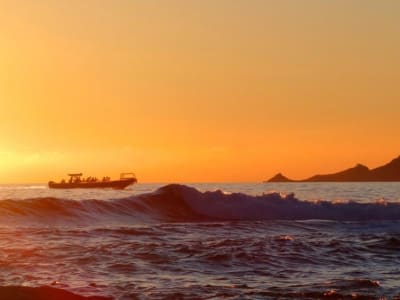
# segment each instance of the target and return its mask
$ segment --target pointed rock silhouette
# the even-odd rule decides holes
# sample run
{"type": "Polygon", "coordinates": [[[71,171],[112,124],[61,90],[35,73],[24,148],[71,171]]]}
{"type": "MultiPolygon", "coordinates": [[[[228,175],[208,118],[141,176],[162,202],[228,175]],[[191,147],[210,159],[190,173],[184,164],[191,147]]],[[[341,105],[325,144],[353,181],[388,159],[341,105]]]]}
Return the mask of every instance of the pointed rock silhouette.
{"type": "Polygon", "coordinates": [[[279,173],[267,181],[265,182],[370,182],[377,181],[375,182],[390,181],[400,181],[400,155],[387,164],[384,165],[371,170],[366,166],[358,163],[355,167],[344,170],[336,173],[320,175],[315,175],[307,179],[303,180],[292,180],[279,173]]]}

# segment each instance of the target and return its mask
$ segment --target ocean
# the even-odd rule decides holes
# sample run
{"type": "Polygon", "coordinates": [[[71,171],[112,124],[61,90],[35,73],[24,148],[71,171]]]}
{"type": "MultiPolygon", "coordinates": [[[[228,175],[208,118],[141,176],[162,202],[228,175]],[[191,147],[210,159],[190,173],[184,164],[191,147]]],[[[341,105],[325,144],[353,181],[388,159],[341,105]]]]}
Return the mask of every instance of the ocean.
{"type": "Polygon", "coordinates": [[[13,299],[5,296],[24,293],[34,299],[47,293],[53,295],[43,299],[179,299],[400,299],[400,183],[230,183],[144,184],[140,183],[123,190],[49,190],[46,185],[0,185],[0,299],[13,299]]]}

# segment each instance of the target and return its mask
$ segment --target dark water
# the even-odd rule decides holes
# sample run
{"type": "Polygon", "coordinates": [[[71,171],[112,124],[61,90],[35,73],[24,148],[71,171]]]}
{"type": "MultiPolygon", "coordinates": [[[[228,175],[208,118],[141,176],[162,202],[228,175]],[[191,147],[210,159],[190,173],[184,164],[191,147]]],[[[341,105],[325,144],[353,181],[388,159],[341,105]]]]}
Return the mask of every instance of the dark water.
{"type": "MultiPolygon", "coordinates": [[[[50,286],[85,296],[103,296],[115,299],[386,299],[400,299],[400,204],[394,197],[393,186],[375,199],[362,202],[334,201],[322,192],[320,196],[328,201],[313,201],[299,200],[293,195],[247,193],[201,192],[186,186],[170,185],[150,193],[131,195],[105,200],[104,192],[98,190],[98,197],[75,200],[71,196],[59,197],[31,197],[38,192],[30,191],[29,198],[0,200],[0,286],[31,286],[40,291],[40,286],[50,286]]],[[[365,185],[352,193],[360,197],[365,185]]],[[[318,193],[317,188],[333,190],[317,184],[313,193],[318,193]]],[[[341,198],[340,187],[336,186],[337,197],[341,198]]]]}

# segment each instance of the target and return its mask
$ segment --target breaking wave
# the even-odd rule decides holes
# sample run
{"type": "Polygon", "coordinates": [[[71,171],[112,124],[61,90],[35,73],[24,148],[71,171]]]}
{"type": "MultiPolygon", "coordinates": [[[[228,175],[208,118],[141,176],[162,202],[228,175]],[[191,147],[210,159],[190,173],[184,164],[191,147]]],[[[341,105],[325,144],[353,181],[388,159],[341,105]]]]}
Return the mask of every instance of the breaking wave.
{"type": "Polygon", "coordinates": [[[283,195],[278,193],[271,193],[254,196],[241,193],[234,193],[228,194],[219,190],[215,191],[201,192],[189,186],[174,184],[169,184],[151,193],[142,194],[120,199],[100,200],[72,200],[53,198],[40,198],[20,200],[9,199],[0,201],[0,220],[17,221],[22,219],[43,222],[49,221],[53,222],[81,222],[106,221],[130,222],[134,220],[181,221],[185,222],[198,221],[233,220],[309,220],[313,219],[324,220],[348,221],[387,220],[400,220],[400,203],[395,203],[380,201],[373,203],[343,202],[315,201],[303,201],[296,198],[294,194],[283,195]]]}

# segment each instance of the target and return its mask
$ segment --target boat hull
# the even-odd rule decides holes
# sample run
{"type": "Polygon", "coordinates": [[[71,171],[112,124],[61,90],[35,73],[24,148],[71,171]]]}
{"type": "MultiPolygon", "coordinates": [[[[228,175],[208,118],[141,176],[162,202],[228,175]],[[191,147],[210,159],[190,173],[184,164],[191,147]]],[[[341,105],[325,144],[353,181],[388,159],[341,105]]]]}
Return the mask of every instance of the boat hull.
{"type": "Polygon", "coordinates": [[[122,189],[126,188],[128,186],[137,182],[137,180],[133,178],[128,179],[117,180],[107,181],[85,182],[68,183],[70,182],[60,183],[58,183],[51,181],[48,184],[49,188],[60,189],[86,188],[103,188],[122,189]]]}

